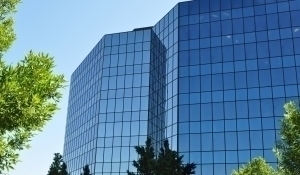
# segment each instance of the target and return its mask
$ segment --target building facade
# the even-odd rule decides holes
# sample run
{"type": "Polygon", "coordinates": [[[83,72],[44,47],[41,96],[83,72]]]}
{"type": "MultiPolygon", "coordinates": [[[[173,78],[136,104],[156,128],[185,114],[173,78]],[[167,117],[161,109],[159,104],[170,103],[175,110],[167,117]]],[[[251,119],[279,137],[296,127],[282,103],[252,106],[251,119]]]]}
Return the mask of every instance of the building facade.
{"type": "Polygon", "coordinates": [[[185,162],[194,162],[198,163],[196,175],[226,175],[254,157],[263,156],[270,164],[275,166],[277,161],[272,151],[275,142],[278,138],[279,120],[283,115],[283,105],[286,101],[299,99],[300,89],[300,0],[194,0],[178,4],[157,23],[153,27],[141,28],[128,32],[105,35],[73,73],[71,81],[64,150],[64,155],[69,171],[72,175],[79,175],[83,166],[89,164],[92,174],[98,175],[102,174],[125,175],[127,169],[134,171],[131,164],[137,156],[133,147],[137,145],[143,145],[148,135],[154,139],[154,148],[158,150],[162,140],[168,138],[172,148],[183,154],[185,162]]]}

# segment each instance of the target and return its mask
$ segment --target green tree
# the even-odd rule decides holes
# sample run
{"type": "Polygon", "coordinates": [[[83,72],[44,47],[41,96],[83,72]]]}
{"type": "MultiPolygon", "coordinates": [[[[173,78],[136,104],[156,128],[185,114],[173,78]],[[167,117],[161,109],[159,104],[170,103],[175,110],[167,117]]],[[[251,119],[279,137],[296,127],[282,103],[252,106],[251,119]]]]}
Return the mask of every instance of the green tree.
{"type": "Polygon", "coordinates": [[[13,42],[16,38],[13,27],[14,21],[12,17],[12,15],[16,10],[16,8],[20,0],[0,0],[0,44],[0,59],[1,59],[3,55],[11,46],[13,42]]]}
{"type": "MultiPolygon", "coordinates": [[[[156,162],[155,158],[154,149],[151,145],[151,139],[152,138],[148,137],[145,143],[147,145],[143,146],[135,146],[135,149],[140,158],[136,162],[134,159],[133,164],[133,165],[137,170],[137,175],[155,175],[155,171],[156,162]]],[[[130,173],[127,169],[127,174],[130,175],[135,175],[135,173],[131,172],[130,173]]]]}
{"type": "Polygon", "coordinates": [[[252,161],[238,169],[237,172],[235,169],[232,173],[232,175],[279,175],[279,173],[274,170],[271,166],[267,164],[265,160],[263,158],[259,157],[260,158],[254,158],[252,161]]]}
{"type": "Polygon", "coordinates": [[[183,171],[182,175],[188,175],[195,174],[196,164],[194,163],[187,163],[187,164],[183,166],[183,171]]]}
{"type": "Polygon", "coordinates": [[[67,170],[67,165],[64,161],[61,166],[61,168],[60,175],[69,175],[68,171],[67,170]]]}
{"type": "Polygon", "coordinates": [[[127,175],[153,175],[157,174],[162,175],[188,175],[195,174],[195,172],[196,164],[193,163],[183,164],[183,156],[179,156],[177,152],[170,149],[168,140],[163,141],[163,146],[160,150],[159,154],[156,158],[155,155],[154,150],[151,144],[151,140],[152,139],[148,138],[145,146],[137,146],[135,147],[136,151],[139,156],[139,160],[135,161],[134,159],[133,164],[133,165],[137,170],[137,174],[127,171],[127,175]]]}
{"type": "Polygon", "coordinates": [[[64,83],[65,81],[63,75],[53,73],[54,65],[53,57],[51,57],[47,54],[29,52],[23,60],[22,60],[14,66],[6,63],[3,57],[6,51],[9,49],[16,37],[14,33],[13,26],[14,22],[11,15],[16,11],[16,8],[20,0],[0,0],[0,84],[0,174],[5,170],[13,169],[13,166],[17,163],[19,156],[19,151],[29,147],[29,141],[37,131],[41,131],[44,126],[52,117],[55,112],[58,108],[57,105],[62,96],[59,90],[64,87],[64,83]]]}
{"type": "Polygon", "coordinates": [[[55,153],[54,156],[53,161],[50,167],[47,175],[69,175],[69,173],[67,171],[67,166],[65,162],[64,163],[63,158],[61,154],[57,153],[55,153]]]}
{"type": "Polygon", "coordinates": [[[280,169],[284,172],[285,175],[299,175],[300,173],[300,115],[299,104],[296,102],[289,102],[284,105],[285,112],[284,117],[281,121],[281,128],[279,133],[281,137],[281,138],[278,142],[277,140],[276,146],[274,149],[274,151],[276,155],[279,160],[279,165],[280,169]]]}
{"type": "Polygon", "coordinates": [[[160,150],[160,152],[157,159],[157,169],[159,174],[164,175],[170,175],[168,174],[177,175],[188,175],[195,174],[195,170],[196,166],[194,163],[189,163],[185,165],[184,166],[183,160],[182,160],[184,156],[183,155],[179,156],[179,154],[175,151],[170,149],[168,140],[165,140],[163,144],[163,146],[160,150]]]}
{"type": "Polygon", "coordinates": [[[85,165],[83,168],[83,173],[80,174],[82,175],[91,175],[90,172],[89,165],[85,165]]]}

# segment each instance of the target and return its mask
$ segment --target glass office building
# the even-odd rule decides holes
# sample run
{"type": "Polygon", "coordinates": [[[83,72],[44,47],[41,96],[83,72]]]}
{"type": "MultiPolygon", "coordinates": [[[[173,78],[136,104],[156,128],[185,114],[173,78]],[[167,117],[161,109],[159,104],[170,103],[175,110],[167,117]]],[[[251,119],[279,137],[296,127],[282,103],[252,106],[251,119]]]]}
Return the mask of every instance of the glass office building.
{"type": "Polygon", "coordinates": [[[147,136],[153,137],[155,150],[159,150],[162,140],[168,138],[172,148],[183,154],[186,162],[194,162],[198,163],[196,175],[226,175],[254,157],[263,156],[271,164],[275,166],[277,161],[272,151],[275,142],[278,138],[279,120],[283,115],[283,105],[286,101],[299,99],[300,88],[300,0],[194,0],[178,4],[161,19],[158,23],[151,27],[135,29],[129,32],[105,35],[92,50],[72,75],[71,81],[64,150],[64,157],[71,175],[79,175],[83,166],[88,163],[93,175],[108,174],[117,175],[125,175],[127,169],[134,171],[131,164],[137,156],[133,147],[137,145],[143,145],[147,136]]]}

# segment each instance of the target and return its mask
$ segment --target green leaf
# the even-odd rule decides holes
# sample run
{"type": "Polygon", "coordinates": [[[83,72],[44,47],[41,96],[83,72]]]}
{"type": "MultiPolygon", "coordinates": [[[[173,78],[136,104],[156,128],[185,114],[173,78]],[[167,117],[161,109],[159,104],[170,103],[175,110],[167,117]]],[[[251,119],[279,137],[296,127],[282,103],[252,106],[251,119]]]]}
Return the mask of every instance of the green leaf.
{"type": "Polygon", "coordinates": [[[19,151],[29,148],[29,143],[31,139],[37,132],[42,130],[45,125],[52,117],[58,109],[58,103],[62,96],[61,91],[65,83],[64,76],[59,74],[54,73],[54,59],[47,54],[41,53],[35,53],[31,51],[25,56],[26,57],[14,66],[5,63],[3,56],[4,54],[11,46],[16,37],[15,36],[13,26],[14,23],[12,15],[16,10],[19,0],[0,0],[0,84],[0,171],[12,169],[17,162],[19,157],[19,151]]]}
{"type": "Polygon", "coordinates": [[[279,160],[279,166],[282,171],[287,175],[299,175],[300,169],[300,113],[299,106],[298,102],[290,102],[285,104],[284,109],[285,109],[285,113],[284,117],[281,121],[281,129],[279,133],[281,137],[281,139],[277,141],[276,146],[274,149],[274,151],[279,160]]]}
{"type": "Polygon", "coordinates": [[[277,173],[270,165],[269,166],[263,158],[259,157],[260,158],[255,158],[247,164],[243,166],[239,169],[236,171],[235,169],[232,173],[232,175],[278,175],[278,171],[277,173]]]}

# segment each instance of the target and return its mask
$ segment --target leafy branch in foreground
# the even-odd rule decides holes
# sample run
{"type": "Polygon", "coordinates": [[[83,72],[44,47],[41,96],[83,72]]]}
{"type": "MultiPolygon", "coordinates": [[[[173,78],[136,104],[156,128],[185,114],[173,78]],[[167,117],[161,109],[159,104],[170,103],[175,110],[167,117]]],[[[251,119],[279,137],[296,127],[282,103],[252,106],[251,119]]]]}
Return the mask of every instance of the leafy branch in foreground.
{"type": "Polygon", "coordinates": [[[12,169],[13,165],[17,163],[19,154],[17,153],[21,150],[29,147],[29,141],[37,131],[41,131],[47,121],[49,121],[58,109],[58,103],[62,96],[60,89],[64,87],[64,83],[65,81],[63,75],[60,75],[53,73],[54,65],[54,59],[48,55],[42,54],[35,54],[31,51],[25,58],[15,66],[7,65],[2,61],[0,63],[0,139],[0,172],[6,169],[12,169]]]}
{"type": "Polygon", "coordinates": [[[299,104],[296,102],[289,102],[284,105],[285,111],[284,117],[281,121],[281,128],[279,133],[281,137],[281,139],[277,141],[276,146],[274,149],[274,151],[276,155],[279,160],[279,165],[280,169],[284,172],[285,175],[299,175],[300,171],[300,113],[299,104]]]}
{"type": "Polygon", "coordinates": [[[13,169],[13,166],[17,163],[19,155],[19,151],[29,147],[29,141],[37,131],[41,131],[46,122],[50,120],[55,112],[58,108],[58,103],[62,96],[60,89],[64,87],[65,81],[63,75],[60,75],[53,72],[54,68],[54,59],[47,54],[36,54],[30,51],[25,58],[14,66],[7,64],[4,60],[3,56],[9,49],[16,38],[14,31],[14,22],[12,15],[16,12],[17,6],[20,2],[20,0],[0,0],[0,174],[5,170],[13,169]]]}

